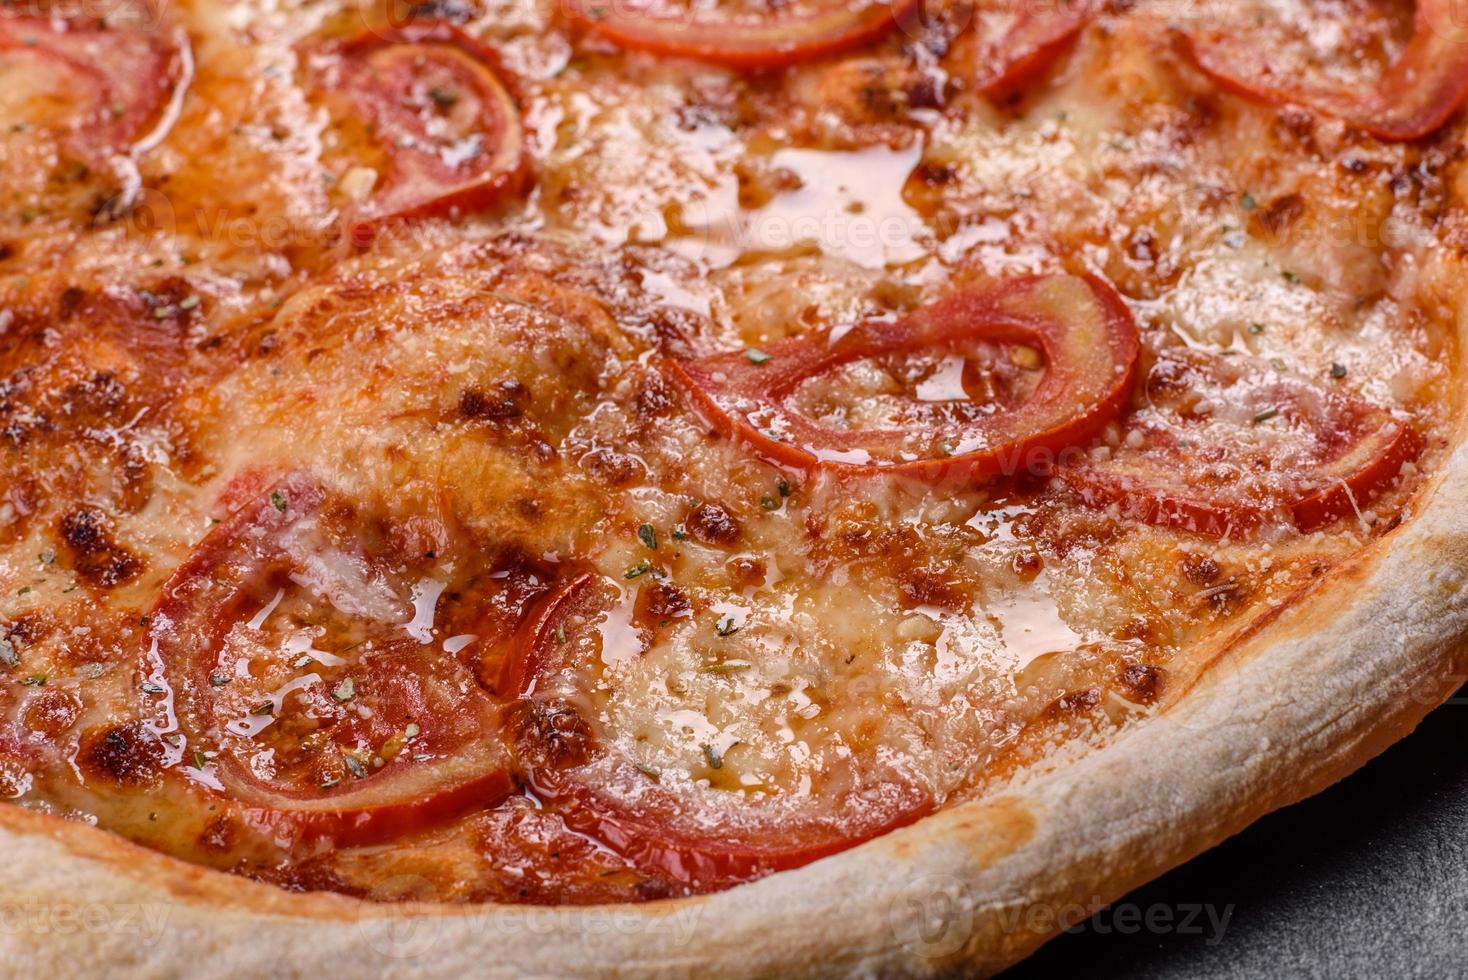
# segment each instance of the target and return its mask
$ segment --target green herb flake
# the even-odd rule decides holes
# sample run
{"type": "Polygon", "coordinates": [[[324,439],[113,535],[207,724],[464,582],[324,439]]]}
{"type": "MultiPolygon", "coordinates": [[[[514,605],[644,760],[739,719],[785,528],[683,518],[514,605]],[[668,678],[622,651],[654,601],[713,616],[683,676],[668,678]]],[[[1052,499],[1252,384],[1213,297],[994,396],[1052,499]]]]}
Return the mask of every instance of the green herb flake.
{"type": "Polygon", "coordinates": [[[323,791],[332,789],[340,784],[340,779],[330,779],[321,783],[319,787],[323,791]]]}
{"type": "Polygon", "coordinates": [[[273,702],[268,701],[252,709],[251,714],[257,716],[272,716],[275,710],[273,702]]]}
{"type": "Polygon", "coordinates": [[[33,591],[31,586],[23,586],[17,590],[17,595],[23,596],[33,591]]]}
{"type": "Polygon", "coordinates": [[[660,770],[654,767],[639,763],[634,763],[634,767],[640,772],[655,780],[659,779],[662,774],[660,770]]]}
{"type": "Polygon", "coordinates": [[[1264,333],[1266,329],[1264,323],[1254,322],[1249,325],[1248,330],[1251,335],[1259,335],[1264,333]]]}
{"type": "Polygon", "coordinates": [[[153,682],[146,682],[141,685],[142,692],[153,694],[161,694],[166,693],[165,688],[153,682]]]}
{"type": "Polygon", "coordinates": [[[52,549],[48,548],[41,551],[38,557],[41,563],[47,565],[54,563],[56,556],[56,552],[52,549]]]}
{"type": "Polygon", "coordinates": [[[270,495],[270,501],[277,511],[283,513],[287,512],[288,502],[284,493],[278,490],[273,490],[270,495]]]}
{"type": "Polygon", "coordinates": [[[789,497],[792,492],[792,487],[789,481],[785,479],[781,479],[778,483],[777,488],[778,492],[781,497],[789,497]]]}
{"type": "Polygon", "coordinates": [[[566,636],[564,624],[558,624],[555,631],[556,638],[558,643],[566,643],[566,636]]]}
{"type": "Polygon", "coordinates": [[[719,621],[716,626],[716,631],[719,636],[726,637],[731,635],[738,631],[739,627],[732,616],[730,616],[719,621]]]}
{"type": "Polygon", "coordinates": [[[780,505],[777,499],[768,495],[761,497],[761,506],[767,510],[777,510],[780,505]]]}
{"type": "Polygon", "coordinates": [[[182,736],[177,733],[171,733],[164,736],[164,741],[172,747],[177,748],[181,747],[182,743],[182,736]]]}
{"type": "Polygon", "coordinates": [[[1301,280],[1300,276],[1294,272],[1289,270],[1283,270],[1281,274],[1285,281],[1291,284],[1299,284],[1301,280]]]}
{"type": "Polygon", "coordinates": [[[723,763],[723,756],[714,746],[705,743],[701,747],[706,760],[710,768],[717,770],[722,769],[723,763]]]}
{"type": "Polygon", "coordinates": [[[762,365],[772,360],[772,355],[756,348],[748,348],[745,353],[746,358],[752,365],[762,365]]]}
{"type": "Polygon", "coordinates": [[[1248,211],[1254,211],[1257,207],[1257,201],[1251,193],[1246,192],[1242,195],[1241,202],[1241,206],[1248,211]]]}
{"type": "Polygon", "coordinates": [[[1280,413],[1278,408],[1269,408],[1254,415],[1252,419],[1252,424],[1257,426],[1278,416],[1280,413]]]}
{"type": "Polygon", "coordinates": [[[1329,371],[1330,377],[1336,380],[1341,380],[1347,377],[1348,371],[1344,365],[1339,363],[1333,363],[1329,371]]]}
{"type": "Polygon", "coordinates": [[[193,753],[192,760],[192,765],[196,770],[203,771],[207,766],[208,762],[203,752],[197,750],[193,753]]]}
{"type": "Polygon", "coordinates": [[[625,579],[630,580],[635,579],[645,574],[651,570],[651,565],[648,561],[644,560],[629,568],[625,573],[625,579]]]}
{"type": "Polygon", "coordinates": [[[676,525],[671,532],[671,536],[676,540],[685,540],[688,536],[685,528],[681,525],[676,525]]]}
{"type": "Polygon", "coordinates": [[[353,678],[349,676],[341,681],[336,687],[333,692],[333,698],[339,703],[344,703],[351,700],[355,694],[355,686],[353,678]]]}
{"type": "Polygon", "coordinates": [[[750,669],[752,665],[749,661],[735,660],[731,660],[705,665],[700,668],[700,673],[726,675],[750,669]]]}
{"type": "Polygon", "coordinates": [[[212,686],[222,686],[226,685],[230,682],[230,678],[226,675],[215,673],[210,676],[209,681],[212,686]]]}
{"type": "Polygon", "coordinates": [[[448,108],[454,106],[459,100],[458,94],[450,90],[437,86],[429,88],[428,94],[431,100],[440,108],[448,108]]]}
{"type": "Polygon", "coordinates": [[[20,681],[21,685],[26,686],[45,686],[47,679],[46,675],[31,675],[24,678],[20,681]]]}
{"type": "Polygon", "coordinates": [[[189,295],[178,303],[179,309],[186,311],[191,310],[199,306],[201,301],[199,296],[195,295],[189,295]]]}
{"type": "Polygon", "coordinates": [[[657,550],[658,545],[656,533],[654,527],[650,524],[642,524],[638,530],[638,535],[643,544],[650,550],[657,550]]]}
{"type": "Polygon", "coordinates": [[[308,653],[307,655],[303,655],[292,662],[292,667],[296,669],[301,669],[313,663],[313,659],[308,653]]]}
{"type": "Polygon", "coordinates": [[[365,778],[367,774],[364,766],[361,761],[352,755],[346,755],[344,758],[345,765],[353,777],[357,779],[365,778]]]}

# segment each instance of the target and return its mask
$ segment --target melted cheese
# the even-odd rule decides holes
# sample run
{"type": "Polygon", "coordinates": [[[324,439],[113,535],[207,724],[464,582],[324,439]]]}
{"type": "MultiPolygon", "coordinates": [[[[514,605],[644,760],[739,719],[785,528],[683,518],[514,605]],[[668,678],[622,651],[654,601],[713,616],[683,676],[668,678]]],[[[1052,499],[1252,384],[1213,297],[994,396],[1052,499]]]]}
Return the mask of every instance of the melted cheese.
{"type": "MultiPolygon", "coordinates": [[[[605,747],[718,812],[761,798],[800,811],[841,758],[876,759],[942,804],[995,791],[1070,738],[1091,742],[1163,705],[1216,649],[1409,511],[1456,405],[1451,301],[1458,273],[1437,251],[1463,179],[1436,145],[1395,146],[1220,94],[1167,44],[1171,4],[1140,2],[1105,18],[1054,71],[999,107],[965,89],[967,43],[940,20],[928,47],[889,40],[842,58],[756,79],[587,41],[534,1],[490,6],[468,24],[520,78],[535,184],[526,198],[458,223],[427,219],[350,251],[331,235],[387,164],[365,130],[313,87],[311,40],[355,31],[363,12],[334,5],[192,1],[175,11],[192,36],[199,70],[169,136],[138,161],[144,191],[128,215],[95,224],[49,179],[54,141],[17,129],[0,139],[0,595],[0,791],[20,804],[94,822],[185,858],[293,885],[397,898],[408,874],[420,899],[574,901],[655,897],[681,887],[576,834],[523,797],[375,847],[332,851],[252,832],[188,747],[141,748],[142,683],[163,687],[140,622],[172,572],[237,501],[228,489],[249,472],[307,471],[357,506],[362,519],[417,530],[456,571],[383,564],[377,580],[323,552],[298,556],[299,575],[246,613],[233,672],[268,681],[269,715],[242,712],[230,734],[246,740],[319,708],[354,665],[352,617],[404,627],[427,656],[456,657],[492,674],[503,652],[481,627],[472,576],[519,562],[589,570],[618,588],[569,685],[605,747]],[[1247,353],[1384,406],[1429,435],[1430,451],[1360,517],[1305,536],[1281,528],[1221,543],[1130,523],[1045,485],[939,486],[786,472],[713,435],[657,370],[667,350],[735,350],[915,307],[966,283],[1059,269],[1098,272],[1125,294],[1149,346],[1247,353]],[[687,609],[652,624],[634,622],[642,590],[676,587],[687,609]],[[725,541],[699,537],[690,524],[703,505],[716,503],[739,527],[725,541]]],[[[852,366],[839,387],[867,391],[866,422],[892,417],[908,392],[926,405],[1023,384],[987,350],[897,369],[876,362],[852,366]]],[[[1391,55],[1403,26],[1351,3],[1273,2],[1284,29],[1332,71],[1346,50],[1391,55]]],[[[25,115],[62,84],[1,50],[0,112],[25,115]]],[[[1116,425],[1087,452],[1100,459],[1129,439],[1116,425]]]]}

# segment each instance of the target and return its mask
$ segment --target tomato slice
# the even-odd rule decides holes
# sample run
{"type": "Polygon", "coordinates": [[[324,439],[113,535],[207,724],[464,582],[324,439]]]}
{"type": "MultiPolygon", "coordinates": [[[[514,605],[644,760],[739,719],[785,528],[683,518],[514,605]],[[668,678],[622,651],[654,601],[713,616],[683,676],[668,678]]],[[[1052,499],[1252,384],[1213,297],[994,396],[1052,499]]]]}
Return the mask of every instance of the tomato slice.
{"type": "MultiPolygon", "coordinates": [[[[10,13],[10,7],[0,7],[0,79],[7,61],[16,61],[18,70],[51,79],[47,97],[69,103],[63,124],[73,151],[83,162],[100,164],[116,153],[139,153],[158,143],[172,121],[171,116],[192,73],[192,62],[187,37],[180,32],[167,37],[152,26],[158,15],[142,7],[120,3],[105,18],[80,16],[80,12],[63,4],[58,11],[20,15],[10,13]]],[[[57,119],[46,119],[47,125],[56,125],[57,119]]]]}
{"type": "Polygon", "coordinates": [[[980,92],[999,94],[1013,90],[1039,75],[1070,46],[1099,10],[1100,0],[1025,0],[1015,14],[1010,28],[994,41],[979,45],[973,85],[980,92]]]}
{"type": "Polygon", "coordinates": [[[369,524],[310,477],[296,472],[254,495],[205,539],[169,580],[150,617],[149,697],[176,701],[179,761],[206,783],[213,777],[253,823],[276,836],[331,840],[342,846],[384,840],[475,807],[494,806],[513,791],[508,754],[497,734],[500,712],[457,658],[427,646],[428,626],[442,584],[425,577],[403,594],[400,569],[411,561],[368,533],[369,524]]]}
{"type": "Polygon", "coordinates": [[[1424,443],[1412,427],[1362,400],[1283,373],[1252,359],[1222,357],[1195,351],[1166,351],[1153,367],[1146,385],[1146,403],[1122,423],[1126,436],[1117,447],[1087,461],[1059,466],[1055,475],[1091,507],[1116,506],[1125,518],[1219,538],[1269,524],[1292,526],[1307,533],[1359,512],[1421,452],[1424,443]]]}
{"type": "MultiPolygon", "coordinates": [[[[650,875],[680,883],[691,891],[712,890],[812,862],[914,821],[934,808],[930,793],[883,764],[879,751],[801,743],[788,751],[822,754],[806,783],[795,781],[783,790],[749,789],[730,756],[738,742],[721,747],[709,744],[696,764],[704,772],[653,768],[633,755],[644,742],[640,735],[602,731],[598,700],[617,684],[607,671],[608,663],[629,653],[610,649],[606,633],[619,622],[621,586],[590,573],[574,579],[545,601],[505,668],[504,689],[523,692],[507,714],[510,737],[528,787],[571,828],[604,843],[650,875]]],[[[763,755],[753,768],[779,764],[763,755]]],[[[678,713],[677,724],[704,724],[678,713]]]]}
{"type": "Polygon", "coordinates": [[[371,126],[373,137],[389,160],[383,186],[359,208],[352,225],[353,240],[364,245],[383,221],[439,214],[455,215],[484,209],[522,188],[526,177],[525,142],[519,107],[509,85],[509,76],[494,52],[449,23],[436,21],[370,29],[339,46],[335,85],[371,126]]]}
{"type": "Polygon", "coordinates": [[[1249,39],[1219,28],[1194,33],[1188,38],[1192,56],[1200,68],[1224,88],[1246,97],[1271,103],[1298,103],[1343,119],[1384,140],[1405,141],[1429,135],[1445,123],[1468,96],[1468,22],[1463,19],[1456,0],[1418,0],[1415,13],[1414,34],[1398,59],[1369,91],[1355,91],[1336,85],[1299,78],[1295,72],[1274,64],[1268,52],[1249,39]]]}
{"type": "Polygon", "coordinates": [[[1098,278],[1056,275],[1013,279],[992,287],[965,290],[895,321],[869,321],[821,335],[784,340],[761,351],[727,352],[700,359],[669,362],[671,373],[685,385],[712,423],[772,460],[797,467],[834,469],[855,473],[897,473],[924,479],[977,478],[1047,471],[1059,452],[1089,440],[1122,410],[1130,394],[1139,347],[1138,329],[1125,304],[1111,287],[1098,278]],[[916,405],[899,423],[865,428],[845,406],[826,407],[818,418],[794,403],[797,397],[851,363],[885,357],[951,351],[976,342],[1009,345],[1010,361],[1020,355],[1034,360],[1033,389],[1010,404],[974,400],[966,389],[952,392],[939,411],[916,405]]]}
{"type": "Polygon", "coordinates": [[[572,5],[571,16],[593,32],[624,47],[672,56],[690,58],[743,69],[773,69],[847,50],[875,40],[896,27],[917,8],[921,0],[803,0],[774,7],[762,4],[746,10],[728,9],[739,5],[727,1],[711,10],[701,3],[682,6],[668,0],[580,0],[572,5]]]}

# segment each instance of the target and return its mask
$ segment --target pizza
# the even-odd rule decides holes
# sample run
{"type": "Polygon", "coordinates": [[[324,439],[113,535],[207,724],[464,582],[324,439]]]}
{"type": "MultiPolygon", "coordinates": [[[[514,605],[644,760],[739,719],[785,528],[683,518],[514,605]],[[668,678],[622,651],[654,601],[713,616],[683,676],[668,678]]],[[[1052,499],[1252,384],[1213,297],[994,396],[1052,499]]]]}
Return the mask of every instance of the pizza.
{"type": "Polygon", "coordinates": [[[413,975],[992,974],[1144,881],[1354,770],[1405,733],[1462,682],[1468,619],[1468,509],[1460,358],[1468,219],[1461,105],[1468,90],[1468,20],[1452,0],[789,0],[433,0],[419,5],[375,0],[0,0],[0,773],[4,958],[19,971],[245,974],[404,970],[413,975]]]}

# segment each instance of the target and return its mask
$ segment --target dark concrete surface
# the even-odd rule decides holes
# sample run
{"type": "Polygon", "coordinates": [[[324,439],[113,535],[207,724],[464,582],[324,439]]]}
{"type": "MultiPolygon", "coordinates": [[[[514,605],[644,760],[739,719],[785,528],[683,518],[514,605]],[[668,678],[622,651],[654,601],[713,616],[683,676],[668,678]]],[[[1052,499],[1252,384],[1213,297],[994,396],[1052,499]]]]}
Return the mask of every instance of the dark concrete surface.
{"type": "Polygon", "coordinates": [[[1072,934],[1062,935],[1006,975],[1006,980],[1061,977],[1229,980],[1260,977],[1468,978],[1468,687],[1455,699],[1432,714],[1417,731],[1351,777],[1318,796],[1267,817],[1219,847],[1137,891],[1072,934]],[[1149,911],[1156,929],[1144,925],[1149,911]]]}

